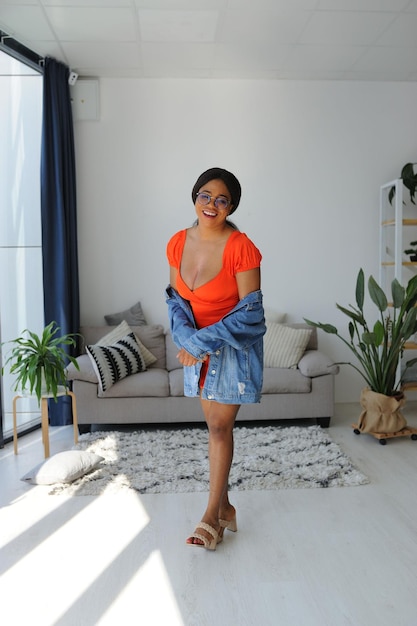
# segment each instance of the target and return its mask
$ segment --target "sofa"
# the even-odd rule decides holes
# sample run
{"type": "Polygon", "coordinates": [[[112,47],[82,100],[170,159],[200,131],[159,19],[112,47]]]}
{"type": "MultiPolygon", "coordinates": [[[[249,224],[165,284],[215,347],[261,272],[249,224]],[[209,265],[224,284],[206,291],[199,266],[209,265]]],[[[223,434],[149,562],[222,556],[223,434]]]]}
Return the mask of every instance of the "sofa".
{"type": "MultiPolygon", "coordinates": [[[[80,330],[83,340],[80,354],[77,359],[79,371],[72,364],[68,366],[67,375],[76,397],[79,429],[82,433],[90,430],[92,425],[163,424],[194,423],[204,421],[198,398],[183,397],[183,371],[176,357],[178,349],[162,325],[143,324],[138,326],[130,326],[124,321],[116,326],[84,326],[80,330]],[[106,363],[114,359],[109,352],[119,350],[119,345],[126,344],[126,336],[128,342],[138,344],[140,355],[138,359],[139,371],[107,374],[107,384],[103,377],[104,371],[96,355],[104,354],[106,363]]],[[[303,324],[274,324],[268,325],[264,341],[264,378],[261,403],[242,405],[238,415],[238,421],[313,419],[322,427],[328,427],[334,412],[334,378],[339,370],[338,366],[318,349],[316,329],[303,324]]]]}

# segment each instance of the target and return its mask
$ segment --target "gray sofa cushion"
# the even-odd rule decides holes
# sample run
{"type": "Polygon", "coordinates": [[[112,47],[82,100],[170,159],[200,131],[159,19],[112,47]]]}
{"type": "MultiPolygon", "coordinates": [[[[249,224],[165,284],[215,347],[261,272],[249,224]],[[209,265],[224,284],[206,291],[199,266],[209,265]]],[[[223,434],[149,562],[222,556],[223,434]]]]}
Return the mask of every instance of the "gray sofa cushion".
{"type": "Polygon", "coordinates": [[[317,350],[309,350],[304,353],[298,364],[298,368],[303,375],[307,377],[315,377],[330,374],[336,375],[339,371],[339,366],[332,361],[331,359],[321,352],[317,350]]]}
{"type": "Polygon", "coordinates": [[[151,368],[147,371],[132,375],[119,381],[108,390],[102,393],[98,390],[98,394],[100,398],[148,397],[165,397],[169,396],[169,387],[168,372],[161,369],[151,368]]]}
{"type": "MultiPolygon", "coordinates": [[[[293,393],[311,393],[311,378],[303,376],[298,370],[284,368],[264,368],[264,378],[262,390],[262,394],[293,393]]],[[[183,378],[183,368],[178,368],[169,372],[169,381],[170,395],[173,397],[180,397],[184,396],[183,378]]]]}
{"type": "Polygon", "coordinates": [[[180,397],[184,396],[184,384],[183,367],[177,369],[169,371],[169,379],[170,395],[174,397],[180,397]]]}
{"type": "Polygon", "coordinates": [[[262,394],[293,393],[309,393],[311,390],[311,379],[302,375],[297,369],[279,368],[264,368],[264,377],[262,390],[262,394]]]}
{"type": "Polygon", "coordinates": [[[98,379],[92,363],[90,357],[86,354],[78,356],[77,361],[80,369],[78,371],[72,363],[68,364],[66,369],[67,379],[70,380],[81,380],[87,382],[98,383],[98,379]]]}
{"type": "Polygon", "coordinates": [[[164,326],[160,325],[146,325],[142,326],[135,326],[131,328],[139,338],[142,343],[148,348],[157,359],[157,361],[149,368],[166,369],[166,359],[165,336],[164,326]]]}
{"type": "Polygon", "coordinates": [[[166,366],[168,371],[170,371],[178,369],[180,364],[176,356],[179,351],[178,347],[173,342],[170,332],[168,331],[165,338],[166,344],[166,366]]]}

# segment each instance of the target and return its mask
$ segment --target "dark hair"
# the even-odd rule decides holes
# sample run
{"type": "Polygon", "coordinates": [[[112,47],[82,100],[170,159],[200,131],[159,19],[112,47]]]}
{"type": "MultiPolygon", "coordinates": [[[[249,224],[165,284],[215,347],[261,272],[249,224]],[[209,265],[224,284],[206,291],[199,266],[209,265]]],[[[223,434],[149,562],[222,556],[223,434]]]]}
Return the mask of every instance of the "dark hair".
{"type": "Polygon", "coordinates": [[[192,199],[194,204],[195,204],[198,192],[208,181],[220,179],[224,182],[231,196],[231,200],[232,208],[229,215],[233,213],[237,208],[239,204],[241,195],[241,186],[235,175],[228,171],[222,168],[214,167],[216,168],[211,168],[202,173],[197,180],[192,190],[192,199]]]}

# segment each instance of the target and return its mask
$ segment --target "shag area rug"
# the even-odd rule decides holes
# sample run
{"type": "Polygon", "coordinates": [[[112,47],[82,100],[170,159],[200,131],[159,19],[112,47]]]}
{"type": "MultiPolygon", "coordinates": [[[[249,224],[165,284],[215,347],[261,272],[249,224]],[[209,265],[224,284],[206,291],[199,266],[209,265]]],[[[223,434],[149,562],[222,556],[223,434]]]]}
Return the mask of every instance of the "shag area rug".
{"type": "MultiPolygon", "coordinates": [[[[206,428],[191,428],[139,430],[131,432],[97,432],[81,435],[78,444],[72,449],[85,450],[101,455],[104,459],[97,469],[70,484],[57,484],[48,492],[52,495],[93,495],[110,494],[133,490],[142,494],[208,491],[208,433],[206,428]]],[[[237,426],[234,431],[235,449],[229,484],[231,490],[268,490],[302,488],[321,488],[364,485],[370,481],[352,463],[326,431],[318,426],[293,427],[264,426],[249,427],[237,426]]]]}

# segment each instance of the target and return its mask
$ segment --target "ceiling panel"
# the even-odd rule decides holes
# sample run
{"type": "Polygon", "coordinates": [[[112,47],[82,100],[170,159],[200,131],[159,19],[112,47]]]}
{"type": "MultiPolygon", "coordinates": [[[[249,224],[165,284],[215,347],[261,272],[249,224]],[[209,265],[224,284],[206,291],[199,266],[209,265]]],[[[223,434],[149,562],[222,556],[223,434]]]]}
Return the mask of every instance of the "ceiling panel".
{"type": "Polygon", "coordinates": [[[208,42],[214,42],[219,14],[217,11],[171,11],[139,10],[139,19],[140,37],[142,41],[147,42],[208,42]]]}
{"type": "Polygon", "coordinates": [[[322,44],[324,43],[336,45],[371,45],[395,19],[396,13],[350,12],[315,12],[303,33],[300,39],[300,43],[311,44],[322,44]]]}
{"type": "Polygon", "coordinates": [[[364,49],[352,46],[338,46],[337,49],[331,49],[327,46],[321,45],[299,45],[292,48],[291,52],[286,61],[286,66],[287,70],[302,71],[311,71],[317,74],[321,72],[342,72],[350,69],[355,62],[364,54],[364,49]]]}
{"type": "Polygon", "coordinates": [[[137,37],[137,23],[129,8],[110,8],[106,7],[92,8],[46,7],[46,13],[57,38],[62,41],[76,41],[93,42],[100,41],[109,42],[134,41],[137,37]]]}
{"type": "Polygon", "coordinates": [[[338,80],[417,80],[417,0],[24,0],[0,0],[0,28],[41,56],[51,55],[64,63],[81,76],[121,77],[224,78],[338,80]]]}
{"type": "Polygon", "coordinates": [[[14,35],[16,39],[39,40],[48,40],[53,41],[55,37],[53,32],[49,25],[42,8],[35,6],[20,6],[14,5],[0,6],[0,27],[10,34],[14,35]]]}
{"type": "Polygon", "coordinates": [[[409,4],[409,0],[319,0],[317,7],[318,10],[341,11],[373,11],[377,12],[392,11],[396,12],[406,9],[409,4]]]}
{"type": "Polygon", "coordinates": [[[378,39],[376,43],[379,45],[385,45],[398,47],[409,46],[417,46],[417,13],[410,14],[399,15],[395,20],[378,39]]]}
{"type": "Polygon", "coordinates": [[[306,25],[311,18],[313,12],[303,11],[271,11],[257,10],[253,9],[244,12],[236,10],[229,10],[224,13],[219,21],[218,39],[222,42],[242,43],[249,42],[275,42],[281,44],[294,43],[298,41],[306,25]]]}

